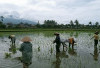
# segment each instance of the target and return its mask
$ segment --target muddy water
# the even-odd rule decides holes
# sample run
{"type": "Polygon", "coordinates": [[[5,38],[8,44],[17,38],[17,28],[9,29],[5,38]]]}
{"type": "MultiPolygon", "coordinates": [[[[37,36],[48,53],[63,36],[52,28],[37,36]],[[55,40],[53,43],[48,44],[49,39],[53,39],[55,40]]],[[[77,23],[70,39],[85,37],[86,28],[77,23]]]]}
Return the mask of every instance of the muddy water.
{"type": "MultiPolygon", "coordinates": [[[[19,57],[21,57],[21,52],[17,49],[19,48],[21,43],[23,42],[19,41],[25,36],[29,36],[34,41],[30,42],[33,44],[33,55],[32,64],[28,67],[31,68],[99,68],[100,66],[100,59],[99,52],[100,54],[100,49],[99,44],[97,48],[94,48],[94,46],[93,39],[90,40],[90,39],[93,35],[93,33],[89,32],[61,32],[60,35],[62,39],[67,39],[71,36],[73,36],[75,38],[76,42],[75,44],[76,44],[72,50],[71,46],[69,49],[68,45],[66,50],[66,47],[64,52],[63,49],[62,45],[61,44],[60,50],[61,52],[57,54],[56,55],[55,44],[52,43],[55,38],[56,37],[52,34],[54,33],[50,33],[46,32],[48,33],[41,32],[37,33],[33,32],[35,33],[14,33],[15,35],[16,35],[16,43],[15,47],[12,47],[11,45],[10,39],[8,39],[8,35],[13,33],[6,33],[5,33],[1,36],[0,37],[0,68],[22,68],[22,64],[18,58],[19,57]],[[11,57],[9,57],[5,58],[5,53],[11,53],[11,57]],[[16,48],[15,51],[13,48],[16,48]],[[11,49],[12,48],[12,51],[11,49]]],[[[67,43],[66,43],[67,45],[69,44],[67,43]]]]}

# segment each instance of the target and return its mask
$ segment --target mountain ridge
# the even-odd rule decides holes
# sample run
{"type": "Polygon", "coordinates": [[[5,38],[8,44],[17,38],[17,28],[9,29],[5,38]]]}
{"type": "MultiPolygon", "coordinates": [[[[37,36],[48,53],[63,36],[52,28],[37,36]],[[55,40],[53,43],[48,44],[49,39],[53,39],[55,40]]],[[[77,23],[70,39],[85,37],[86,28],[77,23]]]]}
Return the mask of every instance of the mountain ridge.
{"type": "Polygon", "coordinates": [[[33,24],[37,24],[37,22],[28,20],[23,19],[11,18],[4,18],[3,21],[3,23],[9,23],[18,24],[22,22],[23,23],[33,24]]]}

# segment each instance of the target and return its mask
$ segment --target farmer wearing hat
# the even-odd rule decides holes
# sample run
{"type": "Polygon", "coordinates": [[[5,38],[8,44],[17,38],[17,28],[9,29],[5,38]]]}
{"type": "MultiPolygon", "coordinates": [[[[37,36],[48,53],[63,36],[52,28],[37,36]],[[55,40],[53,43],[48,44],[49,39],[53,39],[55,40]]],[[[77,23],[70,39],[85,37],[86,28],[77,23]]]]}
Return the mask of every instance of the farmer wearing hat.
{"type": "Polygon", "coordinates": [[[56,52],[60,52],[60,48],[59,50],[61,44],[60,39],[59,33],[54,33],[54,34],[56,37],[54,41],[52,42],[55,43],[56,43],[56,52]]]}
{"type": "Polygon", "coordinates": [[[12,46],[13,45],[15,45],[16,38],[15,35],[11,35],[7,38],[11,39],[12,46]]]}
{"type": "Polygon", "coordinates": [[[20,41],[24,42],[21,44],[21,46],[19,50],[22,52],[22,56],[23,68],[28,68],[28,67],[32,62],[32,45],[30,41],[32,41],[29,37],[25,37],[20,41]]]}
{"type": "Polygon", "coordinates": [[[99,38],[98,34],[100,33],[97,31],[93,34],[95,35],[90,39],[94,38],[94,46],[97,46],[99,38]]]}
{"type": "Polygon", "coordinates": [[[73,37],[72,37],[68,39],[69,41],[69,48],[70,46],[71,44],[73,49],[73,47],[75,42],[73,37]]]}

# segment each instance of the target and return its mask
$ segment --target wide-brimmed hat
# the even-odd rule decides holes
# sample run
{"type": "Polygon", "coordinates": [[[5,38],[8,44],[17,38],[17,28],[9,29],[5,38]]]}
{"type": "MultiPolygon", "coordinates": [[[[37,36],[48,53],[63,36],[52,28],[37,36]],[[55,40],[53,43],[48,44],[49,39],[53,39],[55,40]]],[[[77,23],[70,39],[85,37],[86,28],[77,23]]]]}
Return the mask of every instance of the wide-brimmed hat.
{"type": "Polygon", "coordinates": [[[57,32],[55,33],[53,34],[55,35],[59,35],[59,33],[57,32]]]}
{"type": "Polygon", "coordinates": [[[99,34],[98,30],[97,32],[96,30],[95,34],[99,34]]]}
{"type": "Polygon", "coordinates": [[[25,42],[29,42],[33,40],[29,39],[31,38],[27,36],[25,37],[20,41],[25,42]]]}
{"type": "Polygon", "coordinates": [[[15,35],[10,35],[11,37],[15,37],[15,35]]]}

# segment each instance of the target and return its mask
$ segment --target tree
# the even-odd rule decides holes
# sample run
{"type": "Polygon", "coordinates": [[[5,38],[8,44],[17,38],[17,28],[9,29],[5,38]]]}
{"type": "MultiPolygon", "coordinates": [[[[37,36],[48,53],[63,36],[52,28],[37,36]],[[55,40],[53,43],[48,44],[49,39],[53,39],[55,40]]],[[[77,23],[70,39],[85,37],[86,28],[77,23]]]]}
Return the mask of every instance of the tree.
{"type": "Polygon", "coordinates": [[[38,20],[38,24],[37,22],[36,27],[40,28],[41,26],[38,20]]]}
{"type": "Polygon", "coordinates": [[[78,20],[74,20],[76,21],[74,22],[76,26],[77,29],[79,25],[79,24],[78,20]]]}
{"type": "Polygon", "coordinates": [[[70,22],[71,28],[73,28],[74,24],[72,20],[70,22]]]}
{"type": "Polygon", "coordinates": [[[92,25],[92,22],[90,20],[89,25],[92,25]]]}
{"type": "Polygon", "coordinates": [[[2,16],[0,17],[2,22],[3,22],[4,17],[2,16]]]}
{"type": "Polygon", "coordinates": [[[1,20],[0,23],[1,26],[3,24],[1,20]]]}
{"type": "Polygon", "coordinates": [[[95,25],[96,28],[98,28],[99,24],[99,22],[96,22],[95,25]]]}
{"type": "Polygon", "coordinates": [[[53,20],[45,20],[44,22],[44,26],[47,28],[55,27],[57,24],[58,23],[53,20]]]}
{"type": "Polygon", "coordinates": [[[4,22],[0,21],[0,28],[6,28],[6,25],[2,23],[4,22]]]}
{"type": "Polygon", "coordinates": [[[90,28],[92,28],[92,22],[90,21],[88,25],[89,25],[90,28]]]}

